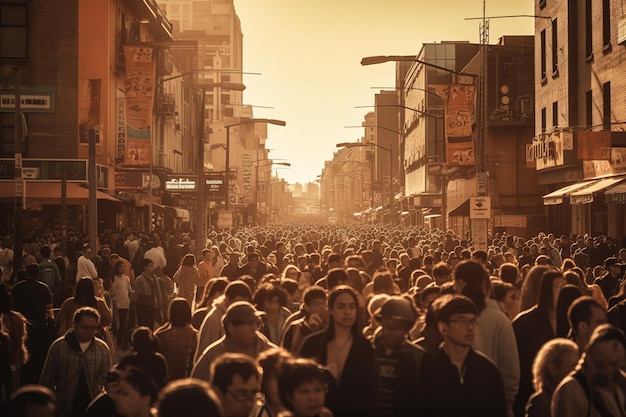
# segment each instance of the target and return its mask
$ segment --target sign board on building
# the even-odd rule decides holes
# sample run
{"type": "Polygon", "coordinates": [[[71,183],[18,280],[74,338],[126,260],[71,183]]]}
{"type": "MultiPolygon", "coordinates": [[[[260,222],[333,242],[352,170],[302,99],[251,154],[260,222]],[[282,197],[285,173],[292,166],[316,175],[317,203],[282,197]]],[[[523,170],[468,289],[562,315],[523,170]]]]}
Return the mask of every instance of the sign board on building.
{"type": "Polygon", "coordinates": [[[196,177],[182,176],[176,176],[174,177],[167,177],[165,184],[165,191],[174,192],[190,192],[196,190],[196,177]]]}
{"type": "Polygon", "coordinates": [[[470,197],[470,219],[487,219],[487,220],[491,218],[491,204],[490,197],[486,196],[476,196],[474,197],[470,197]]]}
{"type": "Polygon", "coordinates": [[[487,173],[485,172],[477,172],[476,174],[477,188],[477,193],[480,194],[486,194],[487,192],[487,173]]]}
{"type": "MultiPolygon", "coordinates": [[[[25,158],[21,160],[22,172],[21,176],[28,180],[56,182],[61,181],[63,170],[66,170],[66,177],[68,182],[87,182],[87,160],[77,159],[35,159],[25,158]]],[[[15,178],[15,160],[12,158],[2,158],[0,161],[0,180],[11,180],[15,178]]]]}
{"type": "Polygon", "coordinates": [[[474,244],[474,250],[479,250],[488,251],[488,225],[489,221],[485,219],[472,219],[471,222],[471,229],[472,237],[474,244]]]}
{"type": "Polygon", "coordinates": [[[217,225],[218,228],[232,228],[233,226],[233,214],[231,210],[220,210],[218,214],[218,218],[217,225]]]}
{"type": "MultiPolygon", "coordinates": [[[[20,110],[23,112],[44,112],[49,113],[54,112],[54,87],[38,87],[34,88],[22,87],[20,93],[20,110]]],[[[4,89],[0,89],[0,112],[15,112],[15,90],[4,89]]]]}

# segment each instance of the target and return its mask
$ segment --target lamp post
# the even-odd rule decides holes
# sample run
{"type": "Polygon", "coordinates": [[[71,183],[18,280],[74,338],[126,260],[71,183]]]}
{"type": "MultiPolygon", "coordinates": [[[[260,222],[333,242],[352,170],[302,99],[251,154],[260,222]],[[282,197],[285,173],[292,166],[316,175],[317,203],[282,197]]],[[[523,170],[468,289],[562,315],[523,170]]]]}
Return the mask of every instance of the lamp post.
{"type": "Polygon", "coordinates": [[[274,119],[256,118],[243,118],[238,121],[225,126],[226,132],[226,145],[225,149],[226,153],[225,166],[225,210],[230,210],[229,186],[230,178],[230,128],[246,124],[264,123],[276,125],[281,126],[286,126],[286,122],[281,120],[274,119]]]}
{"type": "Polygon", "coordinates": [[[272,160],[257,160],[251,162],[256,163],[255,188],[255,203],[254,222],[254,226],[258,226],[259,220],[259,168],[263,166],[274,165],[278,165],[288,167],[292,165],[288,162],[275,162],[272,160]],[[264,161],[270,162],[262,165],[259,162],[264,161]]]}
{"type": "MultiPolygon", "coordinates": [[[[350,142],[342,142],[336,144],[336,147],[347,148],[371,146],[374,146],[385,151],[389,152],[389,156],[390,162],[389,166],[390,172],[389,172],[391,200],[390,209],[394,208],[393,201],[393,181],[392,174],[393,166],[391,162],[392,156],[391,148],[387,148],[383,146],[374,143],[350,142]]],[[[385,203],[384,192],[384,188],[382,178],[382,164],[380,164],[381,188],[381,199],[383,210],[382,220],[384,224],[384,207],[385,203]]],[[[392,223],[393,221],[393,215],[392,217],[392,223]]]]}

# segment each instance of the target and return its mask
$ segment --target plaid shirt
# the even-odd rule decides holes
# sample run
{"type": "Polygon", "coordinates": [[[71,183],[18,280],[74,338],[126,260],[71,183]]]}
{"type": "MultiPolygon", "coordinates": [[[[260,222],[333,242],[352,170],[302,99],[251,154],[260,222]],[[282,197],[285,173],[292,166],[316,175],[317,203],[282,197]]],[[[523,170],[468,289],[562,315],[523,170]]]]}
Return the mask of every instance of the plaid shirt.
{"type": "Polygon", "coordinates": [[[70,416],[81,368],[85,370],[88,389],[92,400],[102,389],[105,377],[111,366],[111,357],[109,349],[105,342],[95,337],[85,352],[82,352],[72,330],[65,335],[55,340],[49,350],[40,379],[40,384],[50,388],[56,395],[59,409],[62,416],[70,416]]]}

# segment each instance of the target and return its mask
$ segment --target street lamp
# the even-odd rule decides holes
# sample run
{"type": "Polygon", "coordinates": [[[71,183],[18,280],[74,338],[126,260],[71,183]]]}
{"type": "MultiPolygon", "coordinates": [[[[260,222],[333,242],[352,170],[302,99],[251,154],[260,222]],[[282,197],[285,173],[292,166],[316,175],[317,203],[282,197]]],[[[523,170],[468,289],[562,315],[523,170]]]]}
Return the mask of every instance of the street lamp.
{"type": "Polygon", "coordinates": [[[230,128],[246,124],[264,123],[276,125],[281,126],[286,126],[286,122],[281,120],[274,119],[256,118],[243,118],[238,121],[225,126],[226,130],[226,145],[225,149],[226,153],[225,168],[225,209],[230,210],[229,188],[230,172],[230,128]]]}
{"type": "Polygon", "coordinates": [[[402,56],[393,55],[391,56],[376,56],[364,57],[361,61],[361,65],[364,66],[384,63],[389,62],[413,62],[420,63],[427,66],[450,73],[454,74],[458,76],[466,76],[474,78],[478,78],[478,75],[469,73],[455,71],[448,68],[444,67],[421,60],[418,59],[416,55],[402,56]]]}
{"type": "MultiPolygon", "coordinates": [[[[387,148],[372,142],[368,143],[356,142],[342,142],[336,144],[336,147],[345,148],[361,147],[370,146],[374,146],[383,150],[389,152],[389,156],[390,162],[389,167],[390,173],[389,171],[390,186],[391,200],[390,209],[393,209],[394,206],[393,201],[393,182],[392,173],[393,169],[392,160],[392,152],[391,148],[387,148]]],[[[381,189],[381,200],[383,209],[383,213],[382,220],[384,223],[384,207],[385,203],[384,194],[384,188],[382,178],[382,162],[380,165],[381,189]]],[[[391,219],[393,223],[393,212],[391,219]]]]}

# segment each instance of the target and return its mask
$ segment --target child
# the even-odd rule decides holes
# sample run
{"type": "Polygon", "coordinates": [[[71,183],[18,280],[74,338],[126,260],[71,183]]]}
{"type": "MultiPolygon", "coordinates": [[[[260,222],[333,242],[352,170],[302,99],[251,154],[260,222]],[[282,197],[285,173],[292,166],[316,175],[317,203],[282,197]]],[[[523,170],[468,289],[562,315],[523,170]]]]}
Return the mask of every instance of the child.
{"type": "Polygon", "coordinates": [[[279,413],[279,417],[328,417],[332,416],[332,412],[324,407],[325,400],[327,389],[327,377],[328,373],[318,363],[311,359],[294,358],[286,361],[278,381],[279,395],[282,403],[288,411],[279,413]]]}

